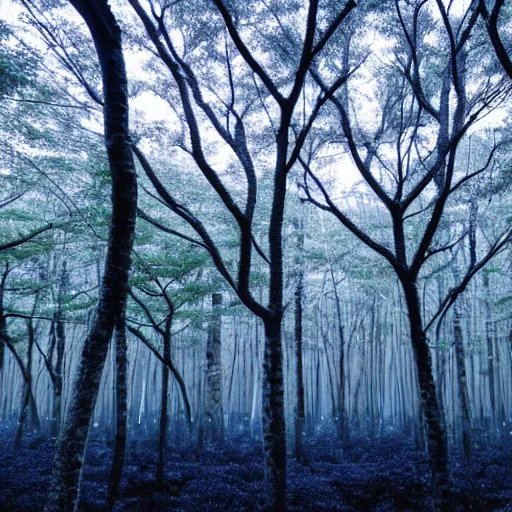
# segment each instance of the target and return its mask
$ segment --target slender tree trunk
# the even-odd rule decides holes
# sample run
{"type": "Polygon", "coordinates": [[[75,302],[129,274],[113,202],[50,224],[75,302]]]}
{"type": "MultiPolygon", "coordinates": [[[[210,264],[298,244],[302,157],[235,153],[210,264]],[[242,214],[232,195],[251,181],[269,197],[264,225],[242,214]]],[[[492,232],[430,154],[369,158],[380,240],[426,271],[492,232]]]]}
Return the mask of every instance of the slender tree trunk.
{"type": "Polygon", "coordinates": [[[461,314],[457,303],[454,304],[454,338],[456,361],[457,376],[458,382],[459,399],[462,415],[462,429],[463,451],[465,459],[469,460],[471,456],[471,413],[467,381],[465,362],[465,352],[463,342],[463,335],[461,323],[461,314]]]}
{"type": "Polygon", "coordinates": [[[488,296],[489,296],[489,276],[485,271],[483,274],[483,280],[485,291],[487,296],[484,302],[485,306],[485,324],[486,334],[487,356],[487,367],[489,391],[490,409],[490,427],[493,433],[494,433],[496,425],[497,407],[495,369],[495,360],[493,336],[491,318],[492,318],[491,309],[488,296]]]}
{"type": "MultiPolygon", "coordinates": [[[[3,342],[0,342],[0,371],[1,373],[4,367],[5,351],[5,347],[3,342]]],[[[3,315],[0,315],[0,338],[2,339],[4,338],[6,329],[5,322],[3,315]]]]}
{"type": "Polygon", "coordinates": [[[236,324],[233,318],[233,334],[234,340],[233,353],[228,390],[228,425],[227,427],[229,432],[232,432],[233,422],[233,402],[232,397],[234,385],[235,367],[236,369],[238,350],[239,336],[237,330],[236,324]]]}
{"type": "MultiPolygon", "coordinates": [[[[159,438],[158,459],[156,477],[157,486],[161,487],[164,481],[165,465],[165,453],[167,445],[168,423],[168,403],[169,381],[169,369],[167,365],[162,364],[162,377],[161,400],[160,418],[159,427],[159,438]]],[[[163,356],[166,361],[169,361],[171,357],[171,341],[170,334],[172,321],[171,320],[172,316],[170,315],[167,320],[164,339],[163,356]]]]}
{"type": "Polygon", "coordinates": [[[327,335],[324,339],[324,350],[326,365],[326,371],[329,383],[330,398],[331,406],[331,420],[335,421],[337,414],[337,400],[335,396],[336,391],[336,387],[337,387],[335,383],[336,375],[333,376],[334,371],[332,367],[331,360],[329,356],[328,343],[328,338],[327,335]]]}
{"type": "Polygon", "coordinates": [[[105,507],[108,512],[112,511],[118,497],[124,464],[127,435],[127,368],[128,364],[127,355],[127,345],[124,313],[116,325],[115,334],[116,386],[115,384],[116,396],[116,424],[115,439],[112,470],[111,471],[108,494],[105,507]]]}
{"type": "Polygon", "coordinates": [[[112,179],[112,216],[105,267],[95,319],[84,345],[70,402],[65,423],[60,435],[53,466],[53,474],[46,511],[73,511],[77,509],[80,495],[80,484],[87,439],[99,387],[100,380],[113,330],[124,309],[128,288],[128,276],[136,217],[137,184],[128,124],[128,102],[126,73],[122,49],[120,29],[105,0],[69,0],[87,23],[92,36],[100,62],[103,84],[105,140],[112,179]]]}
{"type": "Polygon", "coordinates": [[[222,303],[222,294],[215,291],[212,295],[212,319],[209,328],[206,351],[207,366],[206,373],[206,397],[204,421],[206,437],[207,441],[212,441],[219,442],[223,440],[224,436],[223,403],[222,398],[222,378],[221,355],[221,327],[222,321],[219,309],[222,303]]]}
{"type": "Polygon", "coordinates": [[[259,384],[260,366],[261,368],[260,359],[260,330],[259,319],[256,319],[255,324],[255,344],[253,384],[252,401],[251,410],[250,427],[251,435],[254,439],[256,431],[255,425],[256,423],[257,407],[259,392],[259,384]]]}
{"type": "MultiPolygon", "coordinates": [[[[62,402],[63,380],[62,371],[65,343],[65,331],[64,322],[62,318],[62,313],[59,307],[54,320],[55,320],[54,324],[56,343],[55,342],[56,356],[56,361],[52,368],[53,399],[52,406],[51,435],[55,437],[59,434],[62,418],[62,402]]],[[[50,364],[52,364],[52,356],[50,357],[50,364]]]]}
{"type": "Polygon", "coordinates": [[[27,421],[29,401],[30,399],[30,390],[28,382],[24,382],[23,389],[22,398],[16,432],[13,446],[16,449],[20,447],[22,437],[23,433],[23,429],[27,421]]]}
{"type": "MultiPolygon", "coordinates": [[[[339,436],[342,441],[347,441],[349,434],[346,410],[345,387],[345,382],[346,378],[345,371],[345,352],[344,327],[341,323],[341,314],[339,314],[339,335],[340,349],[338,366],[339,364],[339,378],[338,401],[338,416],[339,414],[338,426],[339,436]]],[[[339,310],[340,307],[337,299],[337,309],[339,310]]]]}
{"type": "MultiPolygon", "coordinates": [[[[440,409],[444,413],[445,410],[444,401],[445,375],[447,344],[442,342],[441,337],[441,330],[444,324],[442,323],[438,323],[435,336],[436,348],[437,376],[437,380],[438,398],[440,409]]],[[[438,285],[439,301],[444,294],[442,290],[442,283],[440,279],[438,279],[438,285]]],[[[442,420],[446,430],[446,419],[444,414],[443,415],[442,420]]]]}
{"type": "Polygon", "coordinates": [[[434,502],[436,509],[444,512],[450,510],[449,503],[449,492],[450,482],[448,468],[448,451],[446,435],[442,419],[442,414],[438,400],[429,345],[424,331],[416,283],[406,279],[402,280],[409,317],[411,338],[420,389],[421,402],[427,425],[427,443],[432,472],[432,481],[434,496],[434,502]]]}
{"type": "Polygon", "coordinates": [[[2,275],[0,280],[0,371],[2,371],[4,365],[5,353],[5,347],[3,342],[1,342],[2,340],[7,338],[7,327],[6,320],[4,314],[4,293],[7,277],[9,273],[10,269],[7,263],[3,269],[2,275]]]}
{"type": "MultiPolygon", "coordinates": [[[[191,432],[192,428],[192,423],[191,408],[186,387],[182,375],[175,364],[172,359],[165,359],[159,351],[155,349],[149,340],[138,330],[128,325],[127,329],[133,334],[155,355],[157,359],[169,369],[175,379],[183,402],[184,412],[188,430],[191,432]]],[[[169,330],[168,334],[164,333],[162,337],[164,346],[167,342],[166,335],[168,338],[169,345],[171,341],[170,338],[171,334],[169,330]]],[[[141,409],[143,406],[144,398],[141,398],[141,409]]],[[[173,307],[169,310],[173,315],[173,307]]],[[[140,422],[140,413],[139,415],[139,424],[140,422]]]]}
{"type": "Polygon", "coordinates": [[[62,415],[62,377],[56,377],[53,386],[52,416],[51,426],[50,429],[52,437],[56,437],[59,433],[62,415]]]}
{"type": "Polygon", "coordinates": [[[316,355],[316,364],[315,379],[316,383],[315,390],[315,398],[313,406],[315,413],[314,415],[315,419],[315,424],[318,425],[321,414],[322,382],[321,375],[320,352],[320,348],[321,347],[317,346],[316,355]]]}
{"type": "MultiPolygon", "coordinates": [[[[56,356],[55,363],[52,368],[53,376],[52,380],[54,393],[53,398],[51,432],[53,436],[57,436],[60,430],[62,418],[62,401],[63,379],[62,372],[66,339],[64,316],[62,309],[62,296],[67,290],[67,282],[68,282],[66,261],[64,261],[61,277],[60,287],[58,297],[58,307],[54,317],[54,331],[56,356]]],[[[53,364],[53,349],[50,354],[50,364],[53,364]]]]}
{"type": "Polygon", "coordinates": [[[294,227],[297,233],[296,256],[296,284],[294,297],[295,301],[294,319],[295,343],[296,377],[296,406],[295,429],[295,457],[300,464],[306,464],[307,462],[304,443],[305,439],[305,398],[303,368],[303,308],[304,286],[304,276],[305,272],[304,265],[304,223],[301,217],[294,220],[294,227]]]}
{"type": "Polygon", "coordinates": [[[161,487],[163,485],[165,468],[165,454],[167,442],[168,422],[168,394],[169,370],[166,366],[162,364],[162,378],[161,401],[159,429],[158,458],[156,477],[157,486],[161,487]]]}
{"type": "MultiPolygon", "coordinates": [[[[37,408],[36,406],[35,399],[31,390],[31,385],[27,385],[31,382],[31,377],[28,372],[21,358],[17,352],[6,330],[0,330],[0,341],[7,347],[14,357],[20,371],[24,384],[24,388],[29,390],[28,396],[28,400],[27,405],[24,406],[25,410],[30,403],[33,411],[37,412],[37,408]]],[[[22,407],[23,410],[23,405],[25,403],[26,395],[24,396],[22,407]]],[[[0,317],[3,313],[0,309],[0,317]]],[[[39,422],[38,416],[36,421],[39,422]]],[[[37,414],[33,415],[37,417],[37,414]]]]}
{"type": "Polygon", "coordinates": [[[25,369],[25,376],[24,380],[22,400],[16,433],[14,441],[14,447],[17,448],[20,446],[24,428],[27,427],[34,430],[40,430],[40,422],[36,404],[32,392],[32,366],[34,339],[35,335],[32,318],[28,322],[28,336],[27,363],[25,369]]]}
{"type": "Polygon", "coordinates": [[[344,328],[342,318],[340,299],[338,292],[338,287],[335,278],[334,269],[331,258],[327,241],[323,219],[323,212],[320,211],[321,228],[324,236],[324,251],[329,267],[330,276],[333,288],[336,310],[336,314],[338,326],[339,344],[340,351],[338,364],[339,372],[339,381],[337,407],[338,420],[337,424],[338,428],[338,433],[341,441],[346,441],[349,435],[345,398],[345,357],[344,334],[344,328]]]}
{"type": "Polygon", "coordinates": [[[297,402],[296,409],[295,442],[295,457],[299,463],[304,464],[307,462],[304,446],[305,430],[305,399],[303,369],[303,348],[302,315],[303,285],[303,274],[302,269],[299,272],[298,281],[295,292],[295,341],[296,363],[296,377],[297,381],[296,386],[296,398],[297,402]]]}

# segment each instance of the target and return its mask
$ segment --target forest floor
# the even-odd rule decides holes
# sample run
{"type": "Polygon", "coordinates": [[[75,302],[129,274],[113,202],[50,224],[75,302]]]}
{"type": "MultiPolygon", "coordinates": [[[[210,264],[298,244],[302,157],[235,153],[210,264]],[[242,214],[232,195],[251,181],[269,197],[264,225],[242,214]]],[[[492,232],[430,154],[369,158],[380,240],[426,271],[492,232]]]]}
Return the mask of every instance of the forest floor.
{"type": "MultiPolygon", "coordinates": [[[[332,448],[337,444],[331,439],[322,438],[314,441],[309,448],[310,463],[303,467],[290,459],[288,474],[290,511],[430,511],[428,466],[424,455],[414,450],[411,444],[400,438],[384,438],[372,443],[362,440],[355,440],[343,449],[332,448]]],[[[126,462],[120,499],[116,511],[173,511],[196,512],[245,511],[260,510],[263,500],[262,488],[263,472],[261,447],[257,443],[243,439],[230,441],[223,449],[205,450],[200,462],[195,460],[193,446],[169,447],[165,489],[156,489],[154,483],[157,442],[143,441],[131,445],[126,462]]],[[[12,434],[5,432],[0,438],[0,512],[42,511],[50,482],[53,448],[50,442],[27,437],[18,451],[12,449],[12,434]]],[[[483,512],[498,510],[512,512],[512,446],[477,451],[470,463],[464,463],[455,456],[451,457],[454,510],[483,512]]],[[[83,488],[83,511],[100,511],[106,495],[111,461],[112,447],[98,441],[92,441],[88,453],[83,488]]]]}

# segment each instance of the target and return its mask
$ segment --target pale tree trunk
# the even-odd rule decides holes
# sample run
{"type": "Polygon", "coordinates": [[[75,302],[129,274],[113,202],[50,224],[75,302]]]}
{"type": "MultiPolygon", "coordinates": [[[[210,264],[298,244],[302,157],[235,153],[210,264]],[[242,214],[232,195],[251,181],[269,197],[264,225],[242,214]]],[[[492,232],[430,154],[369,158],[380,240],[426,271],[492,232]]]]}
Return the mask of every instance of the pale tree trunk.
{"type": "Polygon", "coordinates": [[[492,318],[491,309],[488,296],[489,296],[489,275],[484,271],[483,280],[486,296],[484,303],[485,305],[485,316],[487,359],[487,368],[489,389],[490,411],[490,427],[493,433],[494,433],[496,425],[497,408],[495,369],[495,356],[492,324],[491,320],[492,318]]]}
{"type": "Polygon", "coordinates": [[[337,424],[339,436],[342,442],[347,440],[349,433],[346,408],[345,393],[345,382],[346,378],[345,371],[345,351],[344,328],[342,318],[341,307],[337,284],[335,278],[334,269],[329,249],[323,217],[323,212],[319,211],[320,220],[324,241],[324,250],[329,268],[329,272],[333,288],[336,311],[336,315],[338,324],[339,346],[340,350],[338,363],[339,375],[339,381],[337,401],[337,409],[338,419],[337,424]]]}
{"type": "Polygon", "coordinates": [[[260,366],[261,368],[260,359],[260,330],[259,319],[256,319],[255,324],[255,355],[253,380],[252,399],[250,425],[251,437],[256,437],[256,431],[255,424],[256,426],[257,409],[258,399],[260,387],[259,384],[260,366]]]}
{"type": "Polygon", "coordinates": [[[345,382],[346,378],[345,371],[345,352],[344,327],[341,323],[340,305],[338,299],[336,298],[339,326],[339,333],[340,349],[338,366],[339,364],[339,378],[338,401],[338,416],[339,414],[338,424],[339,436],[342,441],[348,441],[349,433],[346,409],[345,390],[345,382]]]}
{"type": "Polygon", "coordinates": [[[103,86],[105,141],[112,179],[112,215],[105,267],[95,319],[84,345],[64,425],[60,435],[53,465],[53,474],[46,511],[73,511],[77,509],[80,496],[80,485],[88,433],[97,397],[101,376],[114,327],[124,311],[128,287],[128,276],[136,217],[137,191],[136,173],[131,149],[128,122],[127,80],[121,41],[120,29],[105,0],[69,0],[87,23],[93,39],[101,68],[103,86]]]}

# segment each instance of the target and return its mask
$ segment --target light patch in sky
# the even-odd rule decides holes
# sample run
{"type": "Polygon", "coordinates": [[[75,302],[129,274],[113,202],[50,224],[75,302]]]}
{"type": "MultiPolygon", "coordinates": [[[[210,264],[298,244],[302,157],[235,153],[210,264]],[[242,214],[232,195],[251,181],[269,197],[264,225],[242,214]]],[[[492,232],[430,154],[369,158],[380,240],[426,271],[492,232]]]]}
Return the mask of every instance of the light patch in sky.
{"type": "Polygon", "coordinates": [[[165,100],[148,91],[144,91],[135,98],[132,102],[133,107],[143,110],[145,116],[148,121],[166,121],[175,116],[170,107],[165,100]]]}
{"type": "Polygon", "coordinates": [[[16,20],[18,16],[22,11],[21,5],[14,3],[10,0],[0,0],[0,19],[8,21],[12,21],[16,20]]]}

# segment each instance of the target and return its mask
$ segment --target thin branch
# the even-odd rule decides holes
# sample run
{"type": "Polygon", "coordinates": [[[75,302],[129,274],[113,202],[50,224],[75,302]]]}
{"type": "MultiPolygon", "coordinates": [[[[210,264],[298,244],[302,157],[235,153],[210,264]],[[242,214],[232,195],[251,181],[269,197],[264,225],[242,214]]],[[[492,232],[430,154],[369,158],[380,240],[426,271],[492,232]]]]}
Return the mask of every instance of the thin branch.
{"type": "Polygon", "coordinates": [[[222,0],[213,0],[223,19],[231,37],[241,55],[249,66],[259,77],[266,87],[269,92],[280,105],[284,104],[285,99],[276,86],[270,77],[263,68],[256,60],[253,56],[251,52],[242,40],[236,28],[232,17],[222,0]]]}
{"type": "Polygon", "coordinates": [[[511,80],[512,78],[512,61],[507,52],[498,30],[498,21],[501,9],[505,3],[505,0],[495,0],[495,4],[490,15],[486,6],[485,0],[480,0],[479,7],[480,12],[485,22],[489,37],[494,48],[497,57],[503,68],[511,80]]]}
{"type": "Polygon", "coordinates": [[[5,244],[0,245],[0,252],[16,247],[25,243],[31,240],[37,236],[55,227],[51,222],[45,226],[36,230],[29,234],[18,239],[5,244]]]}
{"type": "Polygon", "coordinates": [[[347,228],[358,238],[368,246],[382,256],[396,269],[398,265],[396,258],[391,251],[374,240],[365,233],[357,226],[334,204],[322,183],[314,174],[308,164],[299,156],[299,160],[305,171],[304,184],[299,187],[306,193],[308,201],[320,208],[331,213],[347,228]],[[307,176],[311,177],[322,194],[327,205],[321,203],[314,199],[311,194],[307,182],[307,176]]]}
{"type": "Polygon", "coordinates": [[[208,248],[203,242],[194,239],[188,236],[173,229],[167,227],[144,212],[142,209],[138,208],[137,211],[139,217],[163,232],[176,236],[185,240],[193,244],[208,250],[208,248]]]}
{"type": "Polygon", "coordinates": [[[481,260],[472,267],[469,268],[459,284],[451,289],[432,318],[428,323],[426,327],[426,331],[431,328],[435,321],[439,318],[438,322],[442,322],[448,311],[455,302],[459,295],[464,292],[474,275],[479,271],[493,258],[504,249],[507,244],[512,242],[512,229],[508,229],[505,233],[500,236],[481,260]]]}

